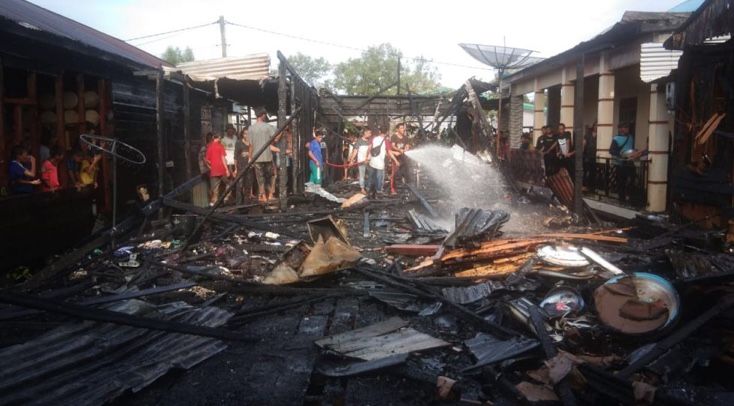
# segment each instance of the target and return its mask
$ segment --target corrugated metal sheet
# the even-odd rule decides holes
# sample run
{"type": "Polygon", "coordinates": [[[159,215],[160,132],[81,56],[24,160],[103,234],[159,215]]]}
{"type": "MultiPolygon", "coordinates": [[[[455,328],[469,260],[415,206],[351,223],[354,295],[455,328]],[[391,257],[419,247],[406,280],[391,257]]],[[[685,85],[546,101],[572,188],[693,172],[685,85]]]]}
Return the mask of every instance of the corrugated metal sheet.
{"type": "Polygon", "coordinates": [[[160,68],[168,63],[128,43],[73,20],[24,0],[1,0],[0,5],[0,16],[12,21],[29,30],[44,31],[117,56],[151,68],[160,68]]]}
{"type": "MultiPolygon", "coordinates": [[[[112,324],[86,321],[58,327],[29,342],[1,349],[0,356],[3,366],[0,370],[0,404],[6,405],[15,404],[40,405],[54,404],[97,405],[106,403],[128,390],[139,391],[173,368],[189,368],[225,349],[226,344],[216,339],[184,334],[168,333],[112,324]]],[[[110,310],[134,314],[155,314],[155,317],[186,323],[214,327],[221,326],[231,317],[231,313],[214,307],[194,308],[182,302],[171,303],[157,307],[137,299],[108,306],[110,310]]]]}
{"type": "Polygon", "coordinates": [[[665,49],[662,43],[641,43],[640,68],[640,76],[643,81],[648,83],[660,78],[668,76],[672,70],[677,68],[679,59],[682,55],[682,51],[670,50],[665,49]]]}
{"type": "Polygon", "coordinates": [[[175,68],[167,69],[181,71],[195,81],[209,81],[222,78],[227,78],[237,80],[260,80],[268,77],[270,72],[270,58],[268,54],[264,53],[260,53],[239,57],[229,57],[197,61],[180,64],[175,68]]]}
{"type": "Polygon", "coordinates": [[[393,318],[359,329],[318,340],[314,343],[321,347],[349,357],[361,359],[369,361],[376,360],[392,356],[396,354],[403,354],[450,345],[446,341],[430,336],[408,327],[408,322],[397,317],[393,318]]]}
{"type": "Polygon", "coordinates": [[[464,370],[466,371],[472,370],[483,366],[512,358],[534,349],[539,346],[539,341],[520,336],[503,341],[484,333],[479,333],[473,338],[465,341],[464,343],[469,350],[475,357],[477,361],[474,365],[464,370]]]}
{"type": "Polygon", "coordinates": [[[493,291],[492,285],[489,283],[483,283],[467,287],[448,287],[442,289],[442,295],[453,303],[462,304],[467,304],[475,302],[489,296],[493,291]]]}

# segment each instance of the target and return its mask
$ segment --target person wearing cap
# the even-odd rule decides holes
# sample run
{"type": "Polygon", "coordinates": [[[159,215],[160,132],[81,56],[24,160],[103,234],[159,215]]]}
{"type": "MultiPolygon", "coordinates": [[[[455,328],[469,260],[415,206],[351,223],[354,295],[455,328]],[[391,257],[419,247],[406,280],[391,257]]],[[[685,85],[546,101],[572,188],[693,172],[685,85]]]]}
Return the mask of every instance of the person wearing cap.
{"type": "Polygon", "coordinates": [[[272,163],[273,161],[273,152],[279,152],[279,149],[271,144],[272,139],[276,132],[276,128],[267,123],[267,111],[263,108],[256,109],[257,120],[249,128],[250,145],[249,150],[249,160],[254,163],[255,176],[257,181],[259,194],[258,198],[260,202],[265,202],[272,199],[274,191],[271,186],[270,179],[273,173],[272,163]],[[264,148],[263,152],[255,159],[254,154],[264,148]]]}
{"type": "Polygon", "coordinates": [[[210,206],[213,206],[218,200],[221,187],[231,175],[231,173],[227,165],[225,149],[220,142],[221,138],[220,134],[216,133],[212,136],[212,141],[208,144],[206,154],[206,163],[209,168],[210,194],[210,206]]]}
{"type": "Polygon", "coordinates": [[[321,185],[321,174],[324,166],[321,148],[321,144],[324,134],[323,130],[316,130],[311,141],[308,145],[308,151],[310,174],[309,182],[310,182],[316,185],[321,185]]]}

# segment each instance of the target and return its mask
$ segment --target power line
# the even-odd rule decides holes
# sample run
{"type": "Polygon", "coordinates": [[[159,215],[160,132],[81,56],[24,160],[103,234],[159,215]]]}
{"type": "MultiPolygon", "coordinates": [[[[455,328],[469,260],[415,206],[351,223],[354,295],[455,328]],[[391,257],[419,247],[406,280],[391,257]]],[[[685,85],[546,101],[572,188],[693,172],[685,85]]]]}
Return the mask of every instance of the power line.
{"type": "Polygon", "coordinates": [[[324,41],[307,38],[291,34],[288,34],[252,26],[235,23],[228,21],[225,23],[235,26],[243,28],[262,32],[266,33],[285,37],[298,40],[326,45],[341,48],[357,51],[363,51],[363,49],[346,45],[324,41]]]}
{"type": "MultiPolygon", "coordinates": [[[[309,38],[248,25],[236,23],[225,20],[226,24],[242,28],[302,41],[360,52],[366,51],[366,49],[337,43],[309,38]]],[[[153,34],[127,39],[128,42],[143,39],[165,36],[167,37],[152,40],[137,45],[141,46],[173,37],[168,34],[175,34],[196,29],[218,24],[218,20],[213,22],[194,26],[186,27],[170,31],[153,34]]],[[[487,67],[479,67],[454,63],[450,62],[436,60],[424,57],[415,57],[405,56],[404,58],[413,61],[471,69],[486,71],[487,67]]]]}
{"type": "MultiPolygon", "coordinates": [[[[365,51],[366,49],[325,41],[294,35],[261,28],[242,24],[235,23],[227,20],[225,23],[238,27],[252,30],[280,36],[298,40],[314,43],[361,52],[365,51]]],[[[486,71],[487,67],[479,67],[429,59],[424,57],[403,57],[406,59],[422,62],[459,67],[486,71]]]]}
{"type": "Polygon", "coordinates": [[[192,26],[165,32],[153,34],[132,38],[125,40],[126,42],[132,41],[149,38],[175,33],[201,28],[219,23],[216,21],[214,22],[208,23],[195,26],[192,26]]]}

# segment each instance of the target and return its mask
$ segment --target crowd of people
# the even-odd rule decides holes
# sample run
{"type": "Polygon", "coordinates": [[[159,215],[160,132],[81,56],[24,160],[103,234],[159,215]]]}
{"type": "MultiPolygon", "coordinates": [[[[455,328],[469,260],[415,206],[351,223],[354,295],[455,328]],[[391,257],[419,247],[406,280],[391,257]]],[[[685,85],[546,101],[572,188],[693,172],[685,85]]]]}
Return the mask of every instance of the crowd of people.
{"type": "MultiPolygon", "coordinates": [[[[541,154],[546,176],[554,175],[563,168],[573,177],[575,166],[575,155],[577,150],[571,133],[567,131],[565,126],[562,122],[557,127],[543,126],[541,130],[542,132],[535,145],[535,150],[541,154]]],[[[618,133],[613,138],[608,148],[610,154],[612,158],[611,162],[615,171],[618,197],[621,202],[627,202],[632,186],[635,181],[635,168],[634,161],[645,155],[645,151],[636,151],[634,136],[630,131],[633,126],[629,123],[623,122],[618,125],[618,133]]],[[[583,139],[583,144],[579,150],[582,156],[584,190],[594,190],[598,187],[597,172],[597,126],[594,124],[586,130],[583,139]]],[[[531,137],[528,135],[523,137],[521,144],[521,149],[534,149],[530,143],[531,137]]]]}
{"type": "MultiPolygon", "coordinates": [[[[256,200],[262,203],[274,200],[278,190],[276,186],[279,174],[280,154],[285,153],[287,166],[291,167],[293,156],[293,137],[289,127],[271,143],[269,143],[277,129],[267,122],[267,112],[259,108],[256,112],[257,121],[249,126],[245,126],[237,137],[234,126],[229,125],[224,136],[214,133],[207,134],[206,143],[199,151],[199,164],[201,173],[207,173],[209,178],[209,205],[215,205],[225,187],[238,180],[234,194],[237,204],[256,200]],[[278,147],[282,136],[286,139],[286,151],[282,152],[278,147]],[[257,157],[253,156],[260,150],[264,151],[257,157]]],[[[373,197],[384,194],[386,170],[390,169],[389,186],[391,195],[397,194],[397,182],[408,181],[409,176],[408,165],[405,154],[412,147],[404,123],[398,123],[391,137],[381,128],[374,130],[367,128],[362,130],[359,137],[348,143],[350,152],[346,158],[345,172],[348,179],[350,169],[355,169],[361,192],[373,197]]],[[[328,163],[323,155],[325,131],[314,128],[312,139],[305,144],[308,170],[308,185],[321,185],[325,168],[328,163]]]]}
{"type": "Polygon", "coordinates": [[[385,176],[386,170],[390,169],[389,187],[391,196],[397,194],[396,182],[407,182],[409,178],[408,162],[405,153],[413,147],[407,134],[405,123],[398,123],[395,128],[393,133],[389,138],[382,128],[378,128],[374,134],[372,129],[366,128],[362,130],[358,139],[350,145],[350,150],[347,160],[349,166],[357,168],[357,177],[361,192],[374,198],[376,195],[384,193],[385,176]]]}
{"type": "MultiPolygon", "coordinates": [[[[8,168],[9,192],[16,195],[29,194],[37,192],[54,192],[68,188],[97,187],[102,155],[98,149],[90,147],[85,144],[70,150],[64,150],[54,137],[45,137],[36,157],[32,152],[31,143],[26,141],[13,147],[8,168]]],[[[90,133],[94,133],[93,127],[89,127],[90,133]]]]}
{"type": "Polygon", "coordinates": [[[292,165],[293,145],[293,137],[289,127],[271,143],[272,138],[276,132],[276,128],[267,122],[267,112],[260,108],[256,112],[256,122],[242,129],[237,136],[234,125],[228,125],[225,134],[211,133],[206,134],[206,142],[199,151],[199,165],[201,173],[207,173],[209,178],[209,204],[214,205],[225,188],[233,182],[238,181],[230,198],[236,200],[237,204],[241,204],[248,200],[256,200],[263,203],[274,200],[277,189],[276,184],[279,174],[280,154],[285,153],[287,167],[292,165]],[[281,137],[285,137],[287,150],[281,151],[278,147],[281,137]],[[259,156],[254,156],[263,149],[259,156]]]}

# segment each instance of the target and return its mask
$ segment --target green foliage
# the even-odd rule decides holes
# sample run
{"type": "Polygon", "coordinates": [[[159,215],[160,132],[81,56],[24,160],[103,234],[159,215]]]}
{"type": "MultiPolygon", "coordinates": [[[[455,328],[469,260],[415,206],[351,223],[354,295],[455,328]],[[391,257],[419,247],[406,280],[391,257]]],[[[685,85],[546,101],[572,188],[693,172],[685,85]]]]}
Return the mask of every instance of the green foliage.
{"type": "Polygon", "coordinates": [[[323,57],[314,58],[299,52],[292,56],[288,57],[288,61],[294,68],[302,79],[311,85],[317,87],[323,87],[327,85],[327,79],[332,70],[332,65],[323,57]]]}
{"type": "Polygon", "coordinates": [[[194,61],[195,57],[191,48],[187,47],[183,50],[177,47],[169,46],[165,50],[161,55],[161,59],[166,61],[175,66],[176,66],[182,63],[194,61]]]}
{"type": "MultiPolygon", "coordinates": [[[[415,61],[405,59],[401,59],[402,53],[387,42],[377,46],[373,46],[364,51],[359,58],[352,58],[335,66],[333,84],[336,89],[349,95],[374,95],[381,89],[397,82],[397,74],[399,59],[401,67],[401,93],[426,94],[433,94],[440,88],[438,81],[440,77],[436,69],[428,65],[427,61],[419,59],[415,61]]],[[[398,92],[395,86],[384,93],[392,96],[398,92]]]]}

